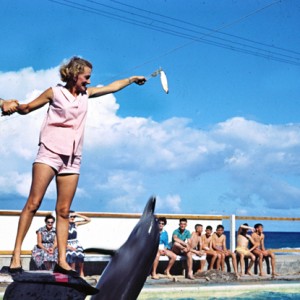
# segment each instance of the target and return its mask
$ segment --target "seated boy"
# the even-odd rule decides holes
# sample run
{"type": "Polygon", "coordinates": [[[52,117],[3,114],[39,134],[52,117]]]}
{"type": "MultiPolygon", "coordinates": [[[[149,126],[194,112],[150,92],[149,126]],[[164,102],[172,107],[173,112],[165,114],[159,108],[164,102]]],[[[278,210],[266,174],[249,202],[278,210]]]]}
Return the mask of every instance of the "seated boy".
{"type": "Polygon", "coordinates": [[[220,268],[221,254],[218,253],[212,249],[212,228],[211,226],[207,226],[204,235],[202,235],[201,240],[202,244],[202,248],[205,252],[208,257],[211,257],[211,261],[208,269],[211,270],[214,268],[215,261],[217,264],[216,269],[219,270],[220,268]]]}
{"type": "Polygon", "coordinates": [[[265,236],[263,232],[263,225],[261,224],[255,224],[254,229],[256,230],[251,235],[254,241],[258,244],[257,248],[253,250],[253,253],[259,258],[259,262],[260,276],[264,276],[265,274],[263,271],[263,261],[264,257],[270,257],[271,261],[272,271],[272,277],[278,276],[278,275],[275,270],[275,254],[270,251],[265,249],[264,240],[265,240],[265,236]]]}
{"type": "Polygon", "coordinates": [[[205,264],[206,260],[206,254],[204,250],[202,248],[201,238],[203,230],[203,226],[200,224],[196,224],[195,226],[195,230],[192,234],[190,239],[189,242],[191,248],[191,252],[194,254],[195,254],[200,257],[200,264],[199,268],[196,273],[200,273],[204,271],[205,264]]]}
{"type": "Polygon", "coordinates": [[[231,257],[232,259],[232,263],[234,271],[237,276],[239,276],[237,269],[237,266],[236,255],[227,249],[226,244],[226,237],[224,233],[224,226],[222,225],[218,225],[216,229],[216,231],[212,236],[212,249],[216,251],[217,253],[221,254],[221,270],[225,272],[225,258],[227,257],[231,257]]]}

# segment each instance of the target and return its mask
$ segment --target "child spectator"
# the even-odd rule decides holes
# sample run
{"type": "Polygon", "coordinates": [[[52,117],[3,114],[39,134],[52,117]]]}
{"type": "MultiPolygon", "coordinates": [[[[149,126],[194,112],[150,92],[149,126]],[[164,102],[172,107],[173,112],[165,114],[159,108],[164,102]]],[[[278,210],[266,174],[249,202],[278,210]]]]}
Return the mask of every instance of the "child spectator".
{"type": "Polygon", "coordinates": [[[222,225],[218,225],[216,229],[216,231],[212,236],[212,247],[217,253],[221,254],[221,270],[225,272],[225,261],[226,257],[231,257],[232,259],[232,263],[235,274],[236,274],[238,278],[239,276],[237,268],[237,262],[235,253],[230,252],[232,251],[227,250],[226,243],[226,237],[224,233],[224,226],[222,225]]]}

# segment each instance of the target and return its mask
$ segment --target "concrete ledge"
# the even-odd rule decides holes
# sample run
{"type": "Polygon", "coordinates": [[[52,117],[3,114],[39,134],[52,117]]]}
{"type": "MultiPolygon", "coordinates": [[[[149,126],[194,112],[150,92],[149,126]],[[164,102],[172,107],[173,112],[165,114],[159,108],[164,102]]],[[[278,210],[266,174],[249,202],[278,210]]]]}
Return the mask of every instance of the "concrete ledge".
{"type": "MultiPolygon", "coordinates": [[[[276,272],[280,274],[300,274],[300,255],[276,255],[276,272]]],[[[100,275],[109,261],[110,261],[110,255],[102,255],[86,254],[85,261],[85,273],[88,275],[100,275]]],[[[176,273],[182,274],[182,263],[185,263],[185,256],[177,256],[177,265],[175,264],[173,268],[176,273]]],[[[30,270],[31,255],[26,255],[22,255],[22,265],[25,270],[30,270]]],[[[0,266],[9,266],[11,257],[11,255],[0,255],[0,266]]],[[[159,267],[164,268],[168,261],[168,257],[161,257],[159,267]]],[[[194,257],[194,266],[196,270],[199,266],[199,257],[194,257]]],[[[267,272],[266,268],[266,264],[264,262],[264,271],[267,272]]]]}

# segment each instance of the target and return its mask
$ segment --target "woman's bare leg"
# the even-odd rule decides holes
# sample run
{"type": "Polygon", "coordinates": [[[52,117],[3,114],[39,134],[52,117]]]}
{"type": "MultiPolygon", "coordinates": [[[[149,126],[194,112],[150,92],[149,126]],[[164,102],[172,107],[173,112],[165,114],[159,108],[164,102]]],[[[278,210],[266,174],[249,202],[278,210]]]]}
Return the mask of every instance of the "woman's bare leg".
{"type": "Polygon", "coordinates": [[[38,163],[34,163],[32,170],[32,182],[29,196],[20,216],[19,221],[17,233],[12,260],[11,263],[10,268],[17,268],[21,266],[21,262],[20,257],[22,244],[25,237],[30,227],[33,218],[41,203],[48,186],[55,175],[55,171],[49,166],[45,164],[38,163]]]}
{"type": "Polygon", "coordinates": [[[57,234],[58,256],[58,265],[66,270],[71,270],[71,268],[66,261],[66,251],[68,235],[69,221],[69,213],[73,198],[75,194],[78,182],[79,176],[78,174],[68,174],[64,175],[59,175],[56,177],[57,189],[57,194],[56,213],[57,219],[56,223],[57,227],[57,234]]]}
{"type": "Polygon", "coordinates": [[[240,259],[241,274],[244,275],[245,273],[245,265],[244,258],[244,254],[239,253],[240,259]]]}
{"type": "Polygon", "coordinates": [[[81,262],[79,264],[79,273],[81,277],[84,277],[84,264],[85,263],[81,262]]]}

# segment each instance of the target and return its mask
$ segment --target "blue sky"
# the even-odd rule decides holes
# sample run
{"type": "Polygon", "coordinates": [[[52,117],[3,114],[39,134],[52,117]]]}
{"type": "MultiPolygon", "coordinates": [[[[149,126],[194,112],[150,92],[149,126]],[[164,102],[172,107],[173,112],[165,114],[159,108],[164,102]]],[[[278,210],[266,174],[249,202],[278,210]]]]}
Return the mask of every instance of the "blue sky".
{"type": "MultiPolygon", "coordinates": [[[[298,217],[300,212],[300,189],[299,176],[300,158],[299,106],[300,82],[300,4],[297,0],[269,1],[143,1],[96,1],[79,0],[27,1],[3,0],[1,4],[0,96],[5,99],[16,98],[25,103],[49,87],[59,82],[58,67],[65,60],[77,54],[93,62],[92,85],[102,85],[134,74],[147,76],[161,66],[168,76],[170,93],[166,95],[162,89],[159,78],[150,79],[143,87],[132,86],[118,93],[91,101],[85,139],[85,147],[80,182],[72,208],[82,211],[140,212],[149,196],[157,195],[157,212],[164,213],[224,214],[298,217]]],[[[26,116],[0,117],[1,159],[0,172],[0,208],[5,209],[22,209],[30,186],[31,166],[36,154],[39,129],[45,113],[44,109],[26,116]]],[[[55,188],[52,184],[40,209],[53,210],[55,201],[55,188]]],[[[271,229],[300,228],[299,224],[274,224],[271,229]]]]}

